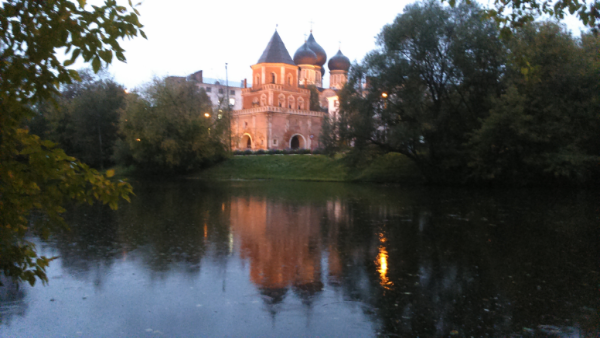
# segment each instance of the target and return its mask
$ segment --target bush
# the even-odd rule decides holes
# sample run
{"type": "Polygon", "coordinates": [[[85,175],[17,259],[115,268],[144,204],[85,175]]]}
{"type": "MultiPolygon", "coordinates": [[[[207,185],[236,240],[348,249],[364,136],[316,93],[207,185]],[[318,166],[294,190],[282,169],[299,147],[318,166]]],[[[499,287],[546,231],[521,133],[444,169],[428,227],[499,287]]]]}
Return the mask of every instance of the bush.
{"type": "Polygon", "coordinates": [[[248,149],[248,150],[243,151],[243,155],[251,155],[253,154],[252,150],[248,149]]]}
{"type": "Polygon", "coordinates": [[[243,155],[243,151],[239,150],[235,150],[234,152],[233,150],[233,155],[243,155]]]}
{"type": "Polygon", "coordinates": [[[325,153],[324,149],[320,148],[319,148],[312,150],[312,154],[316,155],[325,154],[325,153]]]}
{"type": "Polygon", "coordinates": [[[256,154],[254,155],[263,155],[267,152],[264,151],[266,150],[260,149],[254,153],[256,154]]]}
{"type": "Polygon", "coordinates": [[[267,151],[267,154],[272,155],[279,154],[280,152],[280,151],[275,149],[271,149],[267,151]]]}
{"type": "Polygon", "coordinates": [[[299,149],[295,152],[297,152],[297,154],[310,154],[311,152],[311,150],[309,149],[299,149]]]}

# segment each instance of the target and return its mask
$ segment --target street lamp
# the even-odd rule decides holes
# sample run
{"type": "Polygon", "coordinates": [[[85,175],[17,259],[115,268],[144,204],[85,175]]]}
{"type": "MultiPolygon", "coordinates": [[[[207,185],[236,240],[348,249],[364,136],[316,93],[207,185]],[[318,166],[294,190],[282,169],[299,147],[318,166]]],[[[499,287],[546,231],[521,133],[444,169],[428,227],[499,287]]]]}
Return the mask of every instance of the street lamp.
{"type": "Polygon", "coordinates": [[[388,94],[385,92],[384,91],[381,95],[383,99],[384,97],[384,99],[388,97],[388,94]]]}
{"type": "Polygon", "coordinates": [[[208,112],[203,115],[207,118],[211,117],[210,116],[210,115],[208,112]]]}

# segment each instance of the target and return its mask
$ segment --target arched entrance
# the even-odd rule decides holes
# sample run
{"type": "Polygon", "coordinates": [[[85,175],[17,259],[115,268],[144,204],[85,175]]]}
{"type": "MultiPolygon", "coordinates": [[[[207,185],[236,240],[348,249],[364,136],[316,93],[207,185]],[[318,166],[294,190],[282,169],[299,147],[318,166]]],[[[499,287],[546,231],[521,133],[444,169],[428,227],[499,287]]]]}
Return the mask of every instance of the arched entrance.
{"type": "Polygon", "coordinates": [[[303,136],[299,134],[295,134],[297,135],[293,135],[290,140],[290,148],[293,149],[305,149],[306,147],[306,143],[303,136]]]}
{"type": "Polygon", "coordinates": [[[239,147],[241,149],[252,149],[252,140],[249,134],[244,134],[242,137],[239,147]]]}

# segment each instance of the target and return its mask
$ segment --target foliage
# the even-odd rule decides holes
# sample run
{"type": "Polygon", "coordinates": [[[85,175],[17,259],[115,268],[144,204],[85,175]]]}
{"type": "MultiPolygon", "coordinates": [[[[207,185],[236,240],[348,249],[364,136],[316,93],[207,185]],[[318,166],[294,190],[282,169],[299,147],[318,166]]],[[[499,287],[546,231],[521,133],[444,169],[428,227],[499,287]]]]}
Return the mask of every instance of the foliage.
{"type": "Polygon", "coordinates": [[[593,166],[600,162],[597,133],[600,128],[600,117],[598,113],[599,83],[599,73],[593,69],[598,65],[599,38],[588,35],[583,37],[587,47],[582,47],[565,29],[552,22],[524,26],[510,42],[512,56],[507,75],[508,90],[498,98],[481,128],[475,132],[469,144],[472,150],[472,161],[470,165],[475,169],[475,176],[487,179],[499,179],[506,182],[520,183],[559,178],[580,181],[589,180],[593,166]]]}
{"type": "Polygon", "coordinates": [[[484,118],[491,105],[490,97],[497,94],[501,88],[499,82],[502,72],[504,53],[495,25],[490,20],[482,20],[482,13],[478,6],[465,4],[452,8],[444,8],[435,1],[414,3],[406,7],[404,13],[399,15],[392,24],[386,25],[378,37],[379,48],[368,54],[363,63],[352,67],[348,82],[340,94],[340,119],[338,123],[341,142],[353,143],[355,152],[372,151],[371,145],[376,145],[386,151],[400,152],[415,161],[429,181],[454,181],[461,178],[467,162],[465,144],[468,139],[468,133],[479,126],[479,119],[484,118]]]}
{"type": "MultiPolygon", "coordinates": [[[[519,28],[533,21],[537,17],[544,15],[548,15],[559,20],[563,19],[567,13],[572,15],[576,15],[583,24],[593,30],[597,33],[600,26],[600,1],[594,0],[589,2],[577,0],[542,1],[538,0],[493,0],[494,9],[486,10],[486,16],[494,19],[502,29],[502,33],[506,35],[510,35],[510,30],[514,28],[519,28]]],[[[457,2],[456,0],[447,0],[451,6],[455,6],[457,2]]]]}
{"type": "Polygon", "coordinates": [[[323,119],[321,132],[320,137],[320,143],[323,149],[323,152],[330,156],[334,156],[340,149],[339,135],[338,130],[338,124],[331,119],[329,115],[325,115],[323,119]]]}
{"type": "Polygon", "coordinates": [[[79,79],[77,71],[65,68],[81,56],[87,62],[91,62],[95,71],[100,69],[102,62],[111,63],[114,54],[121,62],[126,59],[117,39],[143,34],[137,11],[132,7],[133,12],[119,5],[113,0],[106,0],[102,6],[85,7],[87,1],[79,0],[77,4],[66,0],[8,0],[3,2],[0,11],[0,75],[0,177],[0,270],[15,281],[26,281],[33,285],[37,278],[47,283],[45,269],[51,259],[37,254],[33,243],[26,240],[25,235],[31,230],[45,238],[58,228],[66,226],[61,215],[64,211],[64,203],[68,200],[92,203],[96,199],[116,208],[119,197],[128,198],[132,187],[124,182],[113,183],[107,179],[114,173],[110,171],[105,176],[67,155],[50,141],[44,141],[21,127],[23,122],[33,115],[32,107],[44,101],[51,100],[58,95],[58,87],[79,79]],[[71,58],[62,64],[55,54],[58,48],[64,48],[71,58]]]}
{"type": "Polygon", "coordinates": [[[310,104],[309,106],[311,111],[321,111],[321,109],[319,101],[319,95],[317,87],[314,85],[310,85],[307,87],[310,91],[310,104]]]}
{"type": "Polygon", "coordinates": [[[120,121],[120,132],[123,139],[117,143],[115,158],[117,162],[124,165],[135,164],[139,170],[149,172],[184,172],[216,162],[226,156],[226,135],[228,124],[226,118],[212,112],[212,105],[209,97],[192,82],[177,83],[156,79],[141,91],[128,95],[127,104],[120,121]]]}
{"type": "Polygon", "coordinates": [[[112,154],[118,131],[119,110],[125,107],[125,93],[124,88],[103,72],[96,76],[89,70],[78,71],[82,81],[66,85],[61,91],[61,96],[57,98],[58,106],[51,102],[46,102],[35,107],[36,114],[29,125],[32,133],[46,137],[55,142],[70,155],[95,168],[103,168],[112,154]]]}

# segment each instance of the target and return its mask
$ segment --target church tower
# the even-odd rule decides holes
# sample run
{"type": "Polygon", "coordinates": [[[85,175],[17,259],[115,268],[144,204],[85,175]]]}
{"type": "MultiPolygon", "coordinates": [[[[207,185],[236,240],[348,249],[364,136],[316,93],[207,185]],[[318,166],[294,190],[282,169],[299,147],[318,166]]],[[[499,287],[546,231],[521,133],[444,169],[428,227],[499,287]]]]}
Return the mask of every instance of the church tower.
{"type": "Polygon", "coordinates": [[[316,87],[322,87],[322,80],[325,73],[324,65],[327,59],[327,55],[325,51],[316,41],[312,33],[312,28],[310,34],[306,42],[308,48],[312,50],[317,56],[317,60],[316,65],[320,67],[320,78],[317,85],[315,82],[316,87]]]}
{"type": "Polygon", "coordinates": [[[350,61],[347,57],[342,54],[341,50],[338,50],[338,53],[329,60],[328,65],[330,72],[330,88],[335,89],[341,89],[347,81],[347,77],[350,66],[350,61]]]}
{"type": "Polygon", "coordinates": [[[296,52],[294,56],[294,62],[300,67],[299,74],[299,85],[305,87],[308,85],[315,85],[320,88],[322,83],[321,67],[317,63],[317,56],[308,46],[306,41],[296,52]]]}

